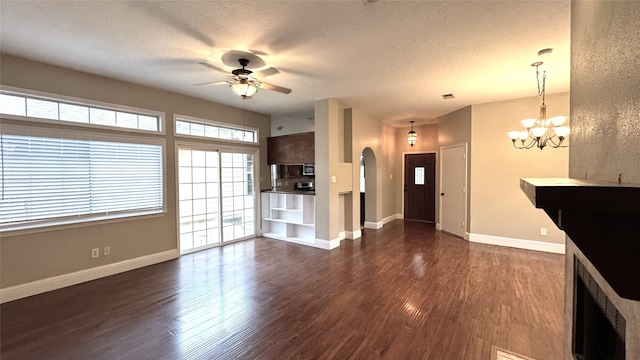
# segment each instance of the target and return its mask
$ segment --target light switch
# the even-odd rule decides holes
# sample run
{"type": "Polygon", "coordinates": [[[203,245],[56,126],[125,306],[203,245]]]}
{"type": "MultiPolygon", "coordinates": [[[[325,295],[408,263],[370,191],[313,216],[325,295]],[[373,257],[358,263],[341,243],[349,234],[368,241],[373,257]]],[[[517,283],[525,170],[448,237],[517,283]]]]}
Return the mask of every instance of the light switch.
{"type": "Polygon", "coordinates": [[[331,176],[331,181],[332,183],[336,183],[337,181],[337,179],[335,175],[333,176],[331,176]]]}

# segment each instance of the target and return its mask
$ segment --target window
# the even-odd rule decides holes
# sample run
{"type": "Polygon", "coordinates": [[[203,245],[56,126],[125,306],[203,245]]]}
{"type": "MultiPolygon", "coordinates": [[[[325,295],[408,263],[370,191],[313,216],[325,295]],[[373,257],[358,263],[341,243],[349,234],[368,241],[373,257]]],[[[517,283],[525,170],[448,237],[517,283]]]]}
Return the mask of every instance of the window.
{"type": "Polygon", "coordinates": [[[87,221],[102,218],[120,217],[140,213],[161,212],[163,208],[162,145],[56,137],[48,137],[10,134],[0,134],[0,230],[11,230],[50,225],[70,220],[87,221]]]}
{"type": "Polygon", "coordinates": [[[180,248],[181,254],[256,235],[255,218],[256,200],[254,192],[254,155],[232,150],[220,150],[207,149],[200,145],[178,144],[178,182],[179,186],[178,197],[179,206],[178,211],[179,218],[180,248]]]}
{"type": "Polygon", "coordinates": [[[1,124],[0,129],[0,231],[10,231],[65,224],[159,213],[164,212],[163,185],[164,138],[148,134],[162,134],[162,114],[156,112],[94,102],[35,92],[27,94],[18,91],[3,89],[0,93],[1,124]],[[71,128],[63,129],[40,126],[42,122],[63,123],[71,128]],[[104,133],[105,127],[127,133],[114,135],[104,133]]]}
{"type": "Polygon", "coordinates": [[[23,94],[15,92],[1,91],[0,96],[0,114],[10,115],[29,120],[35,120],[40,119],[110,127],[156,132],[161,132],[161,118],[158,114],[146,113],[140,113],[136,108],[129,111],[118,108],[109,109],[107,104],[103,107],[74,102],[23,94]]]}
{"type": "Polygon", "coordinates": [[[246,159],[246,186],[247,186],[246,190],[246,194],[248,195],[252,195],[253,193],[253,157],[251,156],[247,156],[246,159]]]}
{"type": "Polygon", "coordinates": [[[422,167],[415,167],[415,171],[414,176],[415,177],[414,182],[415,185],[424,185],[425,183],[425,167],[421,166],[422,167]]]}
{"type": "Polygon", "coordinates": [[[219,124],[201,119],[196,119],[183,116],[176,116],[175,121],[175,135],[182,135],[209,138],[232,141],[258,144],[258,134],[257,130],[249,128],[242,128],[219,124]]]}
{"type": "Polygon", "coordinates": [[[220,154],[221,180],[221,186],[223,230],[223,241],[238,239],[255,234],[254,215],[255,202],[253,190],[253,186],[247,185],[248,179],[254,179],[250,174],[253,174],[253,155],[249,154],[230,152],[223,152],[220,154]]]}
{"type": "Polygon", "coordinates": [[[220,229],[219,216],[220,182],[219,155],[218,151],[194,149],[185,146],[178,149],[178,162],[179,190],[178,194],[179,206],[179,216],[180,248],[183,253],[220,243],[220,229]]]}

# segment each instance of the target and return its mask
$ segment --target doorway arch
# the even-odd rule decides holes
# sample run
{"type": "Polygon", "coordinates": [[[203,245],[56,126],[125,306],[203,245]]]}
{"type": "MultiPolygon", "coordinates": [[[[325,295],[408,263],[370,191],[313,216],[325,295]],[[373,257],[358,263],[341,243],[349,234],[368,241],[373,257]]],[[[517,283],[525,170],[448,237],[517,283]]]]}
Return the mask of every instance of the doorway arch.
{"type": "Polygon", "coordinates": [[[367,147],[363,149],[361,154],[360,171],[360,198],[364,200],[364,206],[360,205],[361,213],[364,212],[364,216],[360,215],[364,220],[360,227],[375,229],[379,229],[382,223],[378,221],[378,193],[377,168],[377,160],[374,152],[371,148],[367,147]]]}

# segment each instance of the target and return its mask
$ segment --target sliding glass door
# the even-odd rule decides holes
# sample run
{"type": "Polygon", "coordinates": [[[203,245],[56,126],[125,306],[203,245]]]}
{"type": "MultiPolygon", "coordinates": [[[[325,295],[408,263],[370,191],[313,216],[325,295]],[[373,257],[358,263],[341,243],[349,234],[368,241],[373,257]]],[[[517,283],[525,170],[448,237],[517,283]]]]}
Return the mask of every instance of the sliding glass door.
{"type": "Polygon", "coordinates": [[[221,152],[221,174],[222,196],[223,241],[229,241],[255,235],[254,214],[256,208],[255,204],[253,166],[253,154],[221,152]]]}
{"type": "Polygon", "coordinates": [[[223,243],[255,236],[255,211],[256,207],[254,167],[254,154],[241,151],[214,150],[183,145],[178,146],[178,197],[179,241],[181,254],[219,245],[223,243]]]}

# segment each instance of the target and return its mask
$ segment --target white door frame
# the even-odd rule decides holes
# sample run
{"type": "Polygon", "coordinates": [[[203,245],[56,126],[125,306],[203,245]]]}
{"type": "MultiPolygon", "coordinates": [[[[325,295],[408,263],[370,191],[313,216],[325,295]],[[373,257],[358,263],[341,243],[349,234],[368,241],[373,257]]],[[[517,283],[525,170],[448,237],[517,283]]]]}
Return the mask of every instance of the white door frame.
{"type": "MultiPolygon", "coordinates": [[[[262,235],[261,217],[260,174],[260,152],[258,148],[242,146],[226,145],[193,141],[185,141],[177,140],[174,146],[174,179],[175,187],[174,192],[176,201],[175,206],[176,228],[176,247],[180,253],[180,227],[179,198],[179,158],[178,153],[180,147],[190,147],[203,150],[222,152],[239,152],[253,155],[254,159],[254,177],[253,181],[254,185],[254,236],[258,237],[262,235]]],[[[252,237],[245,237],[226,242],[222,242],[222,223],[220,229],[220,243],[209,248],[225,245],[236,242],[245,240],[252,237]]],[[[197,248],[197,250],[191,251],[180,255],[180,256],[206,249],[197,248]]],[[[220,219],[222,219],[222,214],[220,210],[220,219]]]]}
{"type": "MultiPolygon", "coordinates": [[[[464,222],[465,226],[464,237],[465,240],[469,240],[469,232],[467,229],[469,225],[468,222],[468,201],[469,197],[468,190],[468,169],[469,165],[468,156],[468,144],[466,141],[465,143],[461,143],[444,146],[440,146],[440,154],[442,154],[443,150],[448,149],[460,147],[464,147],[465,166],[464,169],[464,188],[465,192],[464,201],[464,222]]],[[[438,187],[439,191],[437,191],[438,201],[439,206],[438,219],[436,226],[437,230],[442,230],[442,219],[443,215],[442,208],[442,201],[440,194],[442,191],[441,187],[438,187]]],[[[441,155],[439,170],[439,184],[444,183],[442,178],[444,162],[441,155]]]]}

